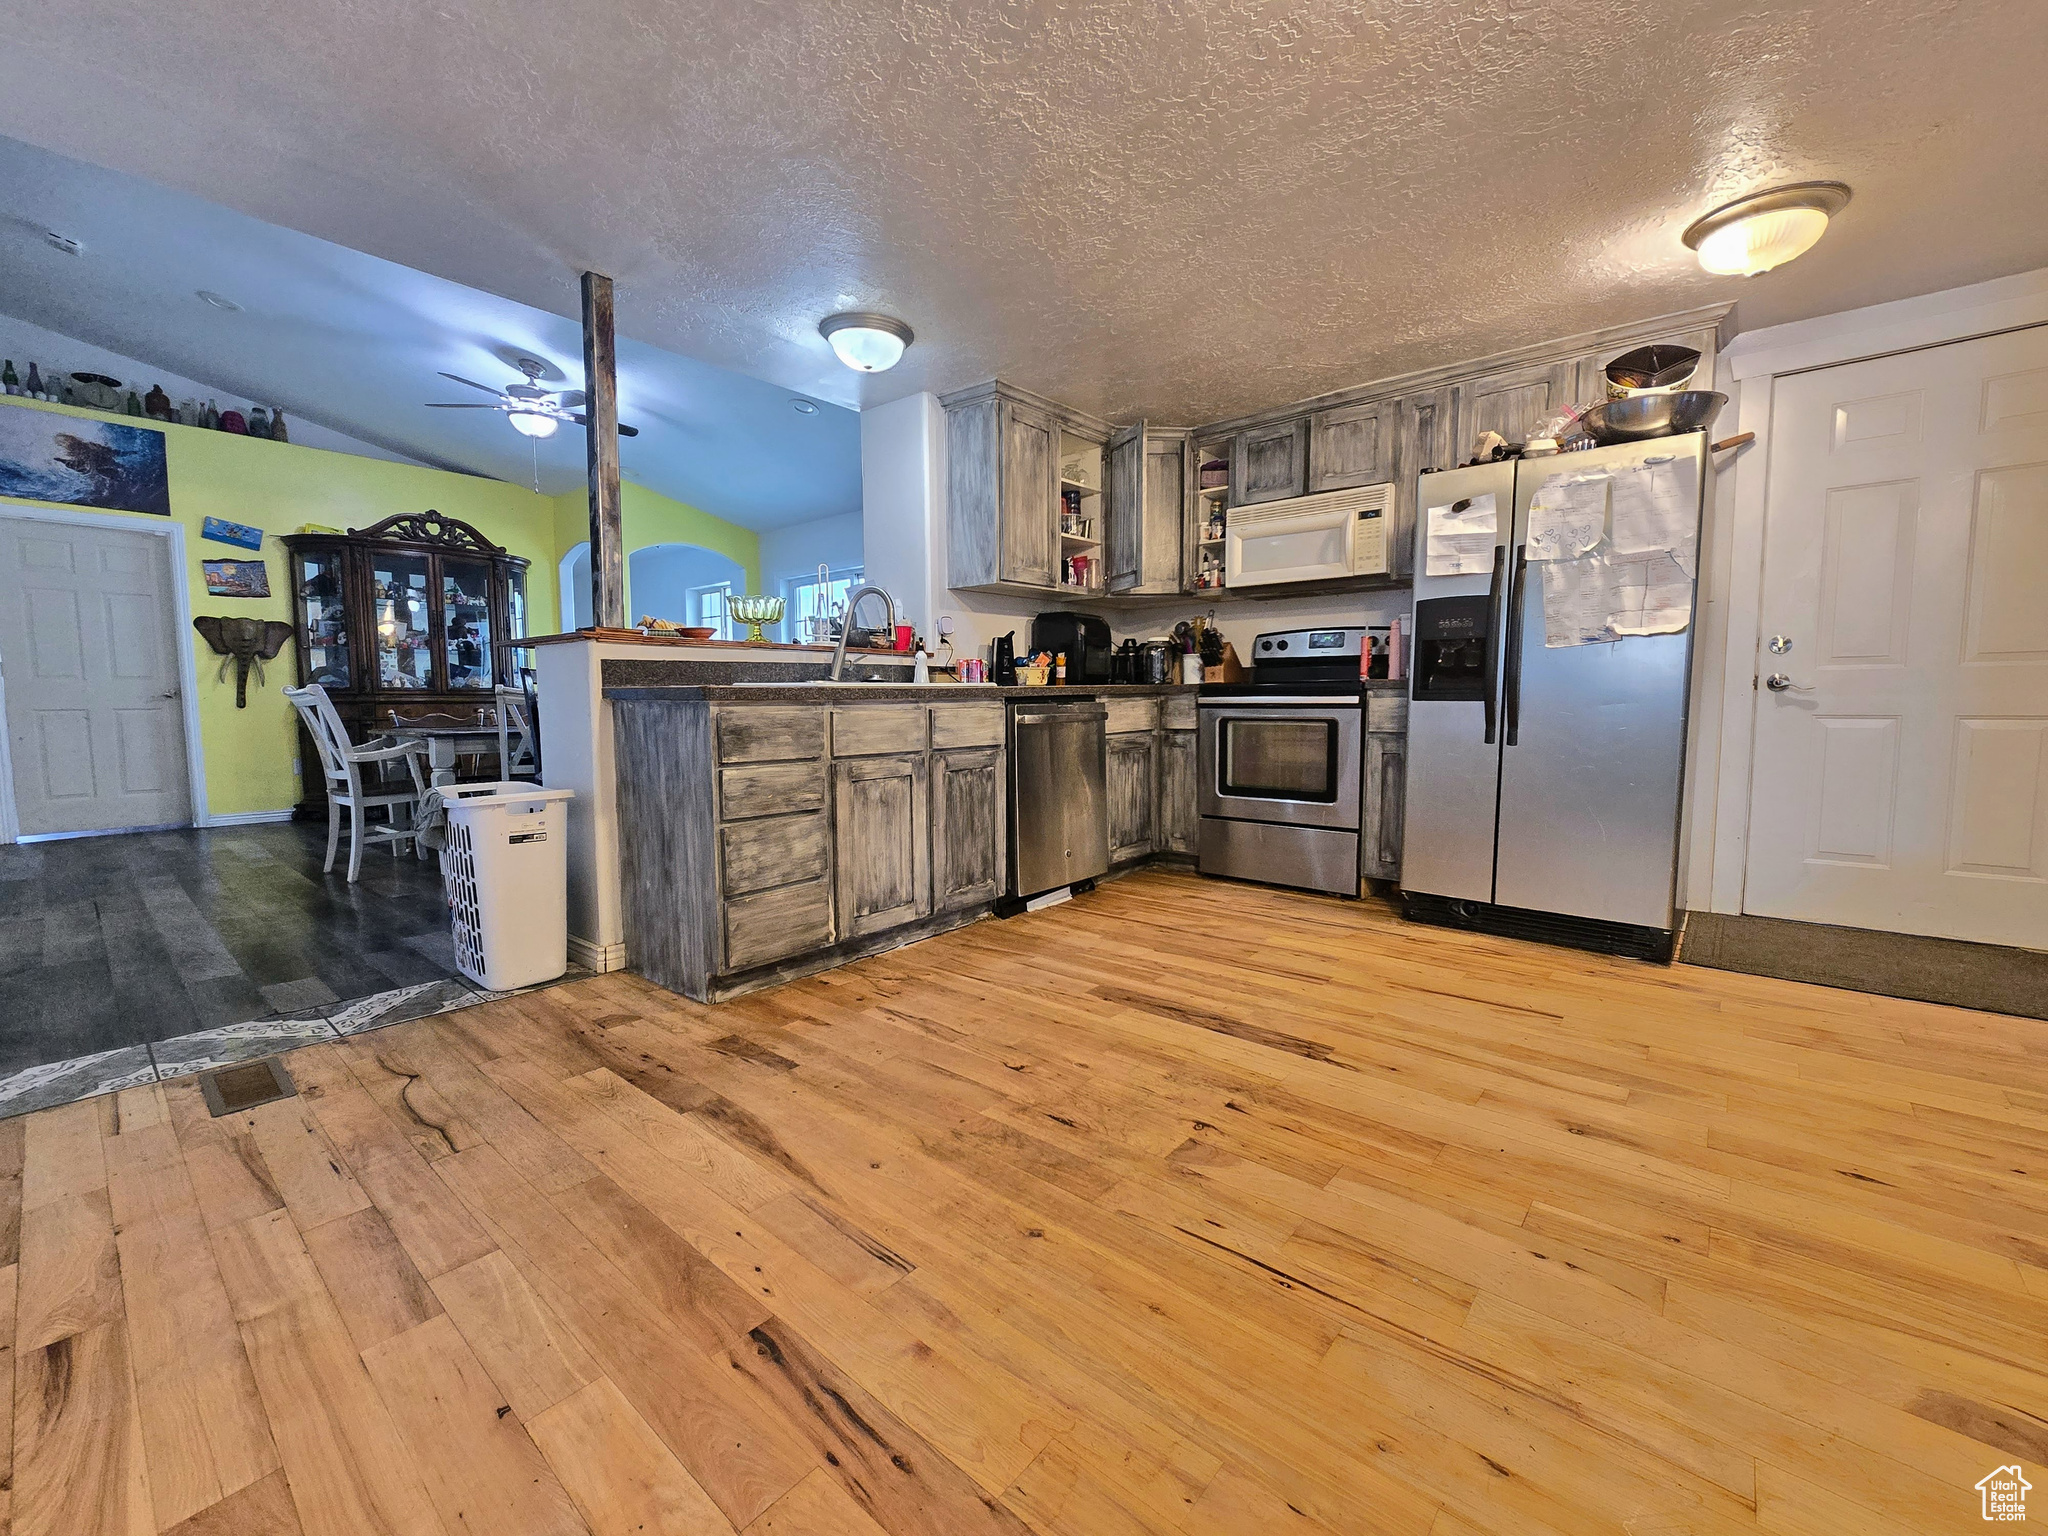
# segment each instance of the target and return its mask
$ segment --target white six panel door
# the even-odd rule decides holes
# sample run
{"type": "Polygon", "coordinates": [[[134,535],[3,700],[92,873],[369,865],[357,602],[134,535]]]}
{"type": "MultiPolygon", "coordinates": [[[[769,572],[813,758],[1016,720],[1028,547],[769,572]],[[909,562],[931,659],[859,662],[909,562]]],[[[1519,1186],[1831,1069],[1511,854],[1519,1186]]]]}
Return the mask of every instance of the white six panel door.
{"type": "Polygon", "coordinates": [[[4,670],[6,721],[21,834],[118,829],[190,821],[190,802],[166,541],[149,534],[0,517],[0,670],[4,670]]]}
{"type": "Polygon", "coordinates": [[[1744,910],[1752,914],[2048,949],[2048,328],[2037,328],[1779,379],[1772,412],[1757,723],[1744,910]],[[1794,686],[1774,693],[1760,681],[1776,672],[1794,686]]]}

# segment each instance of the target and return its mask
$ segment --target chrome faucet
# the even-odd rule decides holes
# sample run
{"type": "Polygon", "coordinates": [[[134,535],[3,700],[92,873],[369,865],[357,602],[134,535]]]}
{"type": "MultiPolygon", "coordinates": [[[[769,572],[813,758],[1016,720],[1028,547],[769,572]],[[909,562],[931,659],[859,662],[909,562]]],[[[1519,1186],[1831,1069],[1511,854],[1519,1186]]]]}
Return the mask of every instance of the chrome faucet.
{"type": "Polygon", "coordinates": [[[849,596],[828,681],[841,682],[847,644],[853,628],[858,604],[862,598],[871,595],[880,597],[885,605],[885,628],[893,634],[895,626],[895,611],[892,599],[885,589],[878,586],[865,584],[854,589],[849,596]]]}

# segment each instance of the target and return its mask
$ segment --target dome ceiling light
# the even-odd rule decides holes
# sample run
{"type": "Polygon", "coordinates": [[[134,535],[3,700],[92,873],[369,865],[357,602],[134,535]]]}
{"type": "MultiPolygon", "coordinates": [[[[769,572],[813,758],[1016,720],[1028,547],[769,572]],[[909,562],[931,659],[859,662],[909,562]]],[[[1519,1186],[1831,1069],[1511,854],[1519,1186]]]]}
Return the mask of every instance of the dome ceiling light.
{"type": "Polygon", "coordinates": [[[1809,251],[1825,233],[1830,219],[1850,201],[1851,189],[1841,182],[1816,181],[1793,184],[1748,195],[1711,211],[1688,227],[1681,238],[1695,252],[1702,268],[1711,273],[1750,276],[1771,270],[1809,251]]]}
{"type": "Polygon", "coordinates": [[[842,312],[828,317],[820,323],[820,331],[841,361],[854,370],[866,373],[883,372],[896,364],[914,338],[909,326],[888,316],[863,312],[842,312]]]}

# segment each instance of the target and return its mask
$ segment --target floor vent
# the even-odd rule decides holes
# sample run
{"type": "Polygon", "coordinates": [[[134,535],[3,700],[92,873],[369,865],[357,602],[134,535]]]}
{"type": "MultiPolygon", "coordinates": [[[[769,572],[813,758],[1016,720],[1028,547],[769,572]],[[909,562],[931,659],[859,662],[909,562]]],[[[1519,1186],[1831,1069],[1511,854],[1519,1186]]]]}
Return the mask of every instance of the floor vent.
{"type": "Polygon", "coordinates": [[[1671,963],[1675,936],[1671,932],[1625,924],[1495,906],[1490,904],[1402,892],[1405,915],[1414,920],[1637,959],[1671,963]]]}
{"type": "Polygon", "coordinates": [[[199,1076],[200,1089],[214,1118],[236,1113],[296,1095],[296,1087],[276,1056],[207,1071],[199,1076]]]}

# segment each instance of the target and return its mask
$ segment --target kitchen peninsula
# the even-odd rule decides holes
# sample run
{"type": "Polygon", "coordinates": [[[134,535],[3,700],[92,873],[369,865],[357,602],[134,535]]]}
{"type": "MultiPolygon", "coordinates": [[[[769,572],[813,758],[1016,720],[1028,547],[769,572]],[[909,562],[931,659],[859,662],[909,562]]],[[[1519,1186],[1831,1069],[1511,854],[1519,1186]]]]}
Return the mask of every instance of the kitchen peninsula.
{"type": "Polygon", "coordinates": [[[1107,710],[1109,841],[1114,869],[1193,854],[1195,688],[1176,685],[1094,685],[1063,688],[791,682],[784,684],[623,684],[602,690],[613,721],[625,952],[631,969],[699,1001],[716,1001],[956,927],[983,917],[1007,891],[1006,696],[1101,700],[1107,710]]]}

